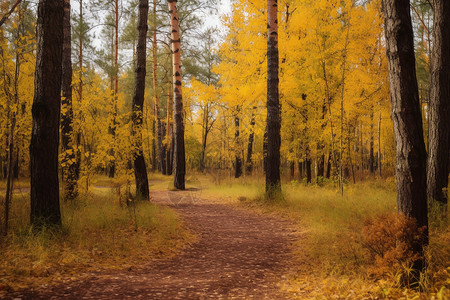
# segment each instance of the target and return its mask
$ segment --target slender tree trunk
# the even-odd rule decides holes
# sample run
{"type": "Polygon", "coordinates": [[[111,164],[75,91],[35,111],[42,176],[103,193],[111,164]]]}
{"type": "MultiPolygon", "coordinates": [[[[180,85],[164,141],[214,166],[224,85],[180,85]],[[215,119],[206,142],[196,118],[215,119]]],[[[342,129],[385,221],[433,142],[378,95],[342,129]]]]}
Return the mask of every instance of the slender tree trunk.
{"type": "Polygon", "coordinates": [[[166,135],[167,144],[166,147],[166,175],[172,175],[172,168],[173,150],[172,152],[173,146],[173,134],[172,125],[170,121],[170,116],[172,112],[171,105],[171,94],[170,92],[171,90],[169,86],[167,97],[168,95],[167,102],[167,119],[166,124],[167,122],[166,135]]]}
{"type": "MultiPolygon", "coordinates": [[[[347,30],[343,53],[342,57],[343,61],[342,66],[342,75],[341,90],[340,113],[340,140],[339,163],[340,161],[339,170],[339,182],[340,192],[342,196],[344,191],[343,163],[343,151],[344,117],[344,102],[345,80],[345,76],[347,57],[347,50],[349,37],[350,25],[351,24],[347,23],[347,30]]],[[[348,21],[343,22],[349,22],[348,21]]]]}
{"type": "Polygon", "coordinates": [[[370,140],[369,159],[369,168],[370,174],[373,174],[375,171],[375,165],[374,146],[374,136],[373,129],[374,125],[373,124],[373,120],[374,116],[373,107],[371,108],[370,119],[370,140]]]}
{"type": "MultiPolygon", "coordinates": [[[[249,175],[251,175],[253,168],[252,156],[253,148],[254,136],[255,116],[253,111],[252,114],[250,126],[250,132],[247,147],[246,167],[246,173],[249,175]]],[[[257,107],[253,107],[254,111],[256,108],[257,107]]]]}
{"type": "Polygon", "coordinates": [[[304,170],[303,162],[298,161],[300,162],[298,162],[299,178],[300,180],[303,179],[303,168],[304,170]]]}
{"type": "MultiPolygon", "coordinates": [[[[6,86],[4,87],[7,100],[7,119],[9,123],[9,131],[7,135],[7,174],[6,190],[4,206],[4,215],[3,234],[6,235],[8,231],[9,216],[13,190],[14,180],[18,174],[18,150],[14,154],[15,144],[15,130],[17,118],[16,115],[16,110],[18,110],[19,100],[19,78],[21,62],[21,56],[19,50],[20,44],[17,43],[15,51],[15,60],[14,89],[14,96],[8,91],[6,86]],[[11,107],[17,108],[12,111],[11,107]]],[[[22,19],[22,14],[19,9],[17,20],[18,27],[17,32],[16,41],[20,41],[20,30],[22,19]]],[[[1,32],[0,37],[3,38],[3,32],[1,32]]],[[[5,69],[4,71],[4,77],[6,77],[5,69]]],[[[7,81],[5,79],[5,86],[7,81]]],[[[1,50],[3,56],[3,50],[1,50]]]]}
{"type": "MultiPolygon", "coordinates": [[[[79,0],[79,25],[80,29],[79,44],[79,82],[78,89],[79,99],[79,103],[83,103],[83,50],[84,32],[82,31],[83,25],[82,27],[83,21],[83,1],[79,0]]],[[[74,135],[75,139],[74,144],[77,146],[75,150],[75,164],[74,168],[75,174],[75,180],[78,181],[80,172],[81,162],[81,154],[79,148],[81,145],[81,132],[77,131],[74,135]]]]}
{"type": "MultiPolygon", "coordinates": [[[[161,159],[162,175],[167,175],[167,166],[166,153],[167,149],[166,144],[162,142],[161,155],[161,159]]],[[[161,122],[161,134],[164,133],[165,133],[167,125],[162,121],[161,122]]]]}
{"type": "Polygon", "coordinates": [[[267,163],[268,139],[268,131],[267,124],[266,124],[264,133],[263,138],[263,171],[265,175],[267,171],[267,163]]]}
{"type": "Polygon", "coordinates": [[[182,87],[181,64],[181,55],[178,14],[177,9],[177,0],[168,0],[169,4],[169,11],[171,15],[171,38],[173,61],[173,76],[174,98],[174,122],[175,128],[174,132],[175,134],[174,157],[174,184],[175,188],[183,190],[185,189],[185,154],[184,131],[182,87]]]}
{"type": "Polygon", "coordinates": [[[448,185],[450,146],[450,41],[450,2],[447,0],[434,0],[434,36],[431,66],[431,90],[430,105],[429,140],[428,172],[427,177],[428,192],[428,197],[445,204],[448,202],[446,189],[448,185]]]}
{"type": "Polygon", "coordinates": [[[380,107],[378,122],[378,151],[377,155],[378,159],[378,169],[380,178],[381,178],[382,172],[381,154],[381,109],[380,107]]]}
{"type": "Polygon", "coordinates": [[[203,108],[202,125],[202,144],[200,160],[200,171],[203,172],[205,168],[205,158],[207,139],[209,122],[208,114],[209,116],[209,109],[208,104],[205,104],[203,108]]]}
{"type": "Polygon", "coordinates": [[[155,113],[156,131],[157,144],[156,142],[158,157],[158,170],[165,174],[165,168],[163,165],[165,161],[164,157],[165,155],[165,151],[163,151],[162,138],[162,127],[160,114],[159,103],[158,83],[157,78],[157,32],[156,4],[157,6],[156,0],[153,0],[153,27],[152,34],[153,32],[152,45],[153,71],[153,85],[154,95],[155,113]]]}
{"type": "Polygon", "coordinates": [[[0,20],[0,28],[4,23],[14,11],[19,4],[20,4],[21,0],[17,0],[11,8],[0,20]]]}
{"type": "MultiPolygon", "coordinates": [[[[318,156],[317,173],[317,177],[324,177],[325,167],[324,141],[321,137],[317,145],[318,156]]],[[[326,106],[326,101],[325,101],[322,107],[322,112],[321,120],[322,122],[321,127],[322,133],[325,129],[326,123],[325,124],[326,106]]]]}
{"type": "Polygon", "coordinates": [[[8,142],[7,165],[7,181],[5,198],[4,207],[4,215],[3,234],[6,235],[8,231],[9,215],[12,198],[12,194],[14,178],[13,174],[14,154],[14,136],[15,118],[13,115],[12,120],[10,127],[10,130],[8,138],[8,142]]]}
{"type": "Polygon", "coordinates": [[[152,171],[155,173],[158,168],[158,164],[157,145],[157,137],[156,139],[157,133],[157,127],[155,118],[153,118],[152,123],[152,131],[153,135],[152,142],[152,171]]]}
{"type": "Polygon", "coordinates": [[[35,79],[35,90],[32,109],[33,124],[30,148],[31,194],[31,207],[30,216],[32,225],[39,227],[45,224],[54,225],[61,225],[61,218],[59,200],[58,157],[61,90],[63,40],[63,26],[64,6],[63,1],[55,0],[40,0],[38,6],[37,31],[37,49],[35,79]]]}
{"type": "MultiPolygon", "coordinates": [[[[426,187],[426,154],[423,136],[421,111],[419,99],[415,67],[413,33],[410,12],[410,0],[384,0],[385,29],[389,73],[392,114],[396,144],[397,207],[399,212],[409,217],[416,219],[418,226],[428,226],[426,187]]],[[[423,246],[428,244],[428,230],[425,230],[422,237],[422,245],[413,246],[418,253],[423,253],[423,246]]],[[[414,264],[413,269],[420,272],[425,266],[425,259],[419,259],[414,264]]],[[[413,271],[414,275],[419,276],[418,272],[413,271]]]]}
{"type": "Polygon", "coordinates": [[[157,167],[158,171],[162,171],[163,165],[162,167],[163,161],[163,156],[164,154],[162,150],[162,126],[160,114],[159,101],[159,97],[155,95],[154,101],[155,99],[155,115],[156,135],[156,145],[157,163],[157,167]]]}
{"type": "Polygon", "coordinates": [[[240,133],[239,129],[240,123],[239,117],[237,115],[238,110],[239,112],[239,108],[237,108],[237,111],[235,117],[235,162],[234,167],[235,165],[235,171],[234,176],[235,178],[239,178],[242,174],[242,162],[240,154],[240,140],[239,142],[240,133]]]}
{"type": "Polygon", "coordinates": [[[9,123],[10,121],[9,128],[7,146],[7,172],[6,176],[7,180],[4,207],[4,215],[3,234],[6,235],[8,231],[9,215],[10,211],[10,207],[12,199],[12,194],[14,179],[14,167],[15,163],[14,158],[15,157],[14,152],[15,144],[14,138],[14,134],[16,122],[16,116],[15,112],[11,110],[11,106],[17,106],[18,100],[18,83],[19,69],[20,63],[18,54],[16,57],[16,63],[14,83],[15,91],[14,99],[13,103],[10,103],[9,99],[13,98],[8,92],[7,99],[8,99],[7,104],[7,118],[9,123]]]}
{"type": "Polygon", "coordinates": [[[73,147],[73,119],[72,96],[72,75],[71,44],[71,32],[70,15],[71,5],[70,0],[64,0],[64,39],[62,63],[62,101],[61,103],[65,113],[62,114],[61,127],[61,137],[63,156],[63,164],[62,171],[64,183],[64,201],[72,201],[77,197],[78,193],[76,173],[75,155],[75,151],[73,147]]]}
{"type": "Polygon", "coordinates": [[[350,139],[351,129],[349,125],[348,128],[348,134],[347,138],[348,148],[347,146],[349,162],[351,167],[352,177],[354,185],[356,182],[354,168],[351,155],[351,143],[350,139]]]}
{"type": "Polygon", "coordinates": [[[110,161],[109,172],[109,177],[112,178],[115,176],[116,168],[115,156],[116,134],[117,118],[118,110],[117,106],[118,96],[118,78],[119,74],[118,57],[119,32],[119,9],[118,0],[115,0],[114,3],[115,23],[114,24],[114,74],[113,81],[114,85],[113,94],[113,105],[111,122],[110,129],[110,133],[112,137],[114,146],[110,150],[110,155],[114,158],[110,161]]]}
{"type": "Polygon", "coordinates": [[[326,174],[326,178],[329,179],[331,175],[331,158],[332,156],[331,151],[328,155],[327,164],[326,174]]]}
{"type": "Polygon", "coordinates": [[[309,152],[309,148],[307,148],[306,160],[305,161],[306,173],[307,183],[311,183],[312,181],[312,172],[311,168],[312,164],[309,152]]]}
{"type": "Polygon", "coordinates": [[[136,188],[136,198],[138,199],[149,200],[149,189],[146,165],[143,153],[142,137],[143,111],[145,88],[146,64],[146,36],[148,28],[147,22],[149,6],[148,0],[140,0],[139,3],[138,29],[137,60],[137,64],[135,72],[135,87],[132,105],[132,135],[134,136],[136,143],[135,147],[136,151],[134,158],[134,169],[136,188]]]}
{"type": "Polygon", "coordinates": [[[267,11],[268,19],[267,26],[268,30],[267,47],[267,129],[268,133],[267,146],[266,183],[266,192],[270,198],[272,194],[281,191],[280,178],[280,151],[281,139],[280,134],[281,122],[279,96],[279,91],[278,89],[279,79],[278,75],[279,71],[278,33],[277,0],[267,0],[267,11]]]}
{"type": "Polygon", "coordinates": [[[364,159],[363,136],[363,126],[361,123],[360,128],[360,149],[361,167],[361,174],[364,174],[364,159]]]}

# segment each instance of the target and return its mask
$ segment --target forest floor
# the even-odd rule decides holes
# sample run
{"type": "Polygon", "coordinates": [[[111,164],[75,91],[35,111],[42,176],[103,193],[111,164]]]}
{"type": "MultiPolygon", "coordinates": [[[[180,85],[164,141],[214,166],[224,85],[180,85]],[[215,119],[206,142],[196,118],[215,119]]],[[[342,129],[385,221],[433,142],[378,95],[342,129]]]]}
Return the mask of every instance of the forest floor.
{"type": "Polygon", "coordinates": [[[93,271],[62,280],[54,285],[42,285],[36,288],[19,290],[2,296],[8,299],[99,299],[205,299],[209,298],[220,299],[283,299],[289,296],[280,288],[289,276],[290,268],[295,260],[292,256],[292,245],[298,237],[291,222],[270,214],[261,214],[252,210],[225,203],[219,199],[200,197],[194,187],[185,191],[151,191],[152,201],[172,208],[183,218],[189,229],[197,235],[196,241],[173,257],[158,260],[140,261],[123,270],[105,270],[93,271]]]}

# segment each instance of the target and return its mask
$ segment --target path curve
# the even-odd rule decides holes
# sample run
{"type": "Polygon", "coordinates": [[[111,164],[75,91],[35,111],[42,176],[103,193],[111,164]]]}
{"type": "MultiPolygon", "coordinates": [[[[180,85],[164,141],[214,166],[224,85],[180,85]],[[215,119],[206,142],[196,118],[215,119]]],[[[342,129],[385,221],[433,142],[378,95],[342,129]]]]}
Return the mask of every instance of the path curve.
{"type": "Polygon", "coordinates": [[[291,224],[279,218],[260,214],[243,209],[238,209],[230,205],[215,203],[193,197],[190,191],[181,192],[171,191],[151,192],[153,202],[171,206],[183,217],[188,225],[198,236],[198,241],[175,258],[149,261],[129,270],[117,271],[99,271],[84,278],[62,285],[36,290],[25,290],[10,296],[22,299],[177,299],[284,299],[288,297],[279,287],[294,260],[290,253],[290,246],[295,239],[291,224]]]}

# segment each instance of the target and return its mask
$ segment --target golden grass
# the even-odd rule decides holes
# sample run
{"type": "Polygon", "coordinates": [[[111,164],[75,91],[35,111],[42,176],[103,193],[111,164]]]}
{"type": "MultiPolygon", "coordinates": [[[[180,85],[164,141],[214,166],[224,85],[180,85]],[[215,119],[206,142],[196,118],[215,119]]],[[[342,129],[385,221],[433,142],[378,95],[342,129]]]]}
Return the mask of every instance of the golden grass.
{"type": "Polygon", "coordinates": [[[284,288],[293,298],[302,299],[429,299],[450,299],[450,224],[448,215],[436,214],[430,218],[430,245],[427,252],[430,264],[427,273],[422,282],[422,291],[399,287],[398,273],[383,277],[377,277],[369,272],[370,267],[367,253],[362,244],[362,230],[365,219],[396,210],[396,201],[395,182],[392,178],[369,181],[345,186],[344,196],[340,195],[336,187],[331,183],[326,183],[321,186],[300,184],[294,181],[283,185],[283,201],[269,205],[264,203],[264,184],[259,180],[246,179],[238,181],[229,180],[225,184],[207,187],[203,193],[213,198],[220,197],[229,201],[286,217],[298,224],[299,239],[293,247],[294,254],[298,261],[295,273],[284,282],[284,288]]]}
{"type": "Polygon", "coordinates": [[[63,278],[82,276],[80,274],[94,270],[118,268],[122,269],[137,265],[151,263],[151,259],[175,255],[185,245],[195,240],[195,236],[186,229],[178,216],[168,208],[148,203],[137,203],[128,207],[121,205],[115,188],[110,188],[111,182],[101,178],[100,186],[90,188],[90,192],[81,196],[75,204],[62,203],[62,211],[63,225],[61,230],[44,230],[34,234],[28,223],[29,215],[29,194],[15,194],[11,211],[10,232],[0,243],[0,299],[2,289],[28,287],[57,281],[63,278]]]}

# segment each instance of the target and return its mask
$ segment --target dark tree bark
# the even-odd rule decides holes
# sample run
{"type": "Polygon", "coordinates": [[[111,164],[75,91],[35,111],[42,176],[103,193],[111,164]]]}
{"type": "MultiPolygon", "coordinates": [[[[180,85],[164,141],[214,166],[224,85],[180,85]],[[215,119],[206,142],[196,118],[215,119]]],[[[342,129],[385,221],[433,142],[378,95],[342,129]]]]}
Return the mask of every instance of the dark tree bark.
{"type": "Polygon", "coordinates": [[[165,150],[162,144],[162,139],[163,134],[162,125],[160,114],[159,101],[158,84],[157,75],[157,29],[157,13],[156,8],[157,4],[156,0],[153,0],[153,19],[152,42],[152,47],[153,81],[154,100],[155,110],[156,134],[157,142],[156,142],[158,157],[158,170],[165,174],[166,170],[164,165],[165,163],[165,150]]]}
{"type": "Polygon", "coordinates": [[[167,121],[166,136],[167,140],[166,151],[166,175],[172,175],[173,167],[173,149],[174,145],[173,136],[173,125],[170,120],[171,112],[172,114],[171,96],[171,92],[170,87],[168,91],[167,108],[167,121]]]}
{"type": "Polygon", "coordinates": [[[370,121],[370,140],[369,159],[369,168],[370,174],[374,174],[375,170],[375,162],[374,149],[374,145],[373,120],[374,116],[373,107],[371,108],[370,121]]]}
{"type": "Polygon", "coordinates": [[[174,154],[174,184],[175,188],[183,190],[185,189],[185,154],[184,131],[183,108],[182,87],[180,41],[178,16],[177,7],[177,0],[169,0],[169,11],[171,15],[171,40],[173,60],[173,76],[174,98],[174,133],[175,137],[174,154]]]}
{"type": "Polygon", "coordinates": [[[136,199],[149,200],[149,190],[147,172],[145,160],[143,155],[142,140],[143,109],[145,89],[146,61],[146,36],[148,28],[147,22],[149,6],[148,0],[140,0],[139,3],[138,29],[137,58],[137,63],[135,73],[135,88],[132,103],[132,133],[136,141],[134,161],[134,168],[136,187],[136,199]]]}
{"type": "Polygon", "coordinates": [[[152,171],[155,173],[158,167],[158,163],[157,146],[157,142],[155,137],[157,136],[157,127],[156,122],[154,119],[152,122],[152,131],[153,135],[152,144],[152,160],[151,158],[152,166],[152,171]]]}
{"type": "Polygon", "coordinates": [[[37,49],[35,79],[35,90],[32,108],[32,114],[33,120],[30,149],[31,195],[31,224],[36,227],[40,227],[45,224],[52,225],[61,225],[61,219],[59,197],[58,162],[58,158],[61,88],[62,66],[63,30],[64,2],[57,0],[40,0],[38,6],[37,31],[37,49]]]}
{"type": "Polygon", "coordinates": [[[307,156],[305,163],[306,169],[306,173],[307,183],[311,183],[312,181],[312,172],[311,167],[312,163],[310,158],[308,157],[307,156]]]}
{"type": "Polygon", "coordinates": [[[267,25],[268,29],[267,50],[267,129],[268,133],[267,146],[266,181],[266,192],[270,198],[272,193],[281,191],[280,178],[280,151],[281,139],[280,135],[281,121],[280,115],[279,92],[278,86],[279,82],[279,69],[278,34],[277,5],[277,0],[267,0],[268,13],[268,21],[267,25]]]}
{"type": "Polygon", "coordinates": [[[210,132],[215,122],[215,119],[210,120],[210,104],[206,103],[203,108],[202,132],[202,148],[200,160],[200,171],[203,172],[206,166],[205,159],[206,159],[206,155],[207,139],[210,132]]]}
{"type": "Polygon", "coordinates": [[[64,167],[62,169],[64,184],[64,201],[71,201],[77,197],[78,193],[76,171],[76,162],[75,151],[73,147],[73,119],[72,96],[72,73],[71,46],[71,31],[70,16],[71,5],[70,0],[64,0],[64,28],[63,26],[64,38],[62,64],[62,81],[61,85],[62,89],[62,101],[61,103],[64,108],[65,113],[61,117],[61,141],[62,145],[64,167]]]}
{"type": "Polygon", "coordinates": [[[299,178],[300,180],[303,179],[303,175],[304,163],[302,162],[298,162],[299,178]]]}
{"type": "MultiPolygon", "coordinates": [[[[162,171],[161,169],[162,175],[167,175],[167,168],[166,153],[167,149],[166,148],[166,144],[162,143],[161,154],[161,165],[162,171]]],[[[166,129],[166,124],[163,122],[161,122],[161,133],[164,133],[166,129]]]]}
{"type": "MultiPolygon", "coordinates": [[[[252,113],[252,114],[250,126],[250,131],[247,148],[246,167],[246,173],[249,175],[251,175],[253,168],[252,156],[253,148],[254,136],[255,116],[253,112],[252,113]]],[[[253,109],[256,109],[256,107],[253,107],[253,109]]]]}
{"type": "Polygon", "coordinates": [[[267,168],[267,153],[268,139],[268,135],[267,122],[265,128],[265,129],[263,137],[263,168],[264,174],[266,174],[267,168]]]}
{"type": "Polygon", "coordinates": [[[427,183],[428,187],[428,197],[445,204],[448,202],[447,195],[444,189],[448,187],[449,164],[450,148],[450,43],[450,2],[447,0],[434,0],[434,37],[431,64],[431,94],[429,106],[430,110],[429,135],[429,147],[427,183]]]}
{"type": "Polygon", "coordinates": [[[332,156],[331,151],[328,155],[327,164],[326,175],[324,176],[328,179],[330,178],[331,172],[331,158],[332,156]]]}
{"type": "MultiPolygon", "coordinates": [[[[398,211],[408,217],[415,218],[419,227],[428,226],[426,188],[426,153],[423,136],[422,121],[415,67],[413,35],[410,12],[410,0],[384,0],[385,30],[389,73],[392,114],[396,144],[396,168],[397,190],[397,203],[398,211]]],[[[423,253],[422,246],[428,244],[428,230],[425,230],[422,237],[422,244],[414,248],[419,253],[423,253]]],[[[413,266],[413,270],[422,270],[425,265],[424,260],[420,259],[413,266]]]]}
{"type": "Polygon", "coordinates": [[[239,139],[240,134],[239,129],[239,123],[240,121],[238,116],[236,114],[235,119],[235,166],[235,172],[234,176],[235,178],[239,178],[242,174],[242,162],[240,154],[239,139]]]}
{"type": "Polygon", "coordinates": [[[166,172],[169,176],[173,174],[173,168],[174,154],[175,140],[174,142],[173,127],[171,131],[172,132],[170,140],[171,140],[170,144],[167,150],[167,168],[166,172]]]}

